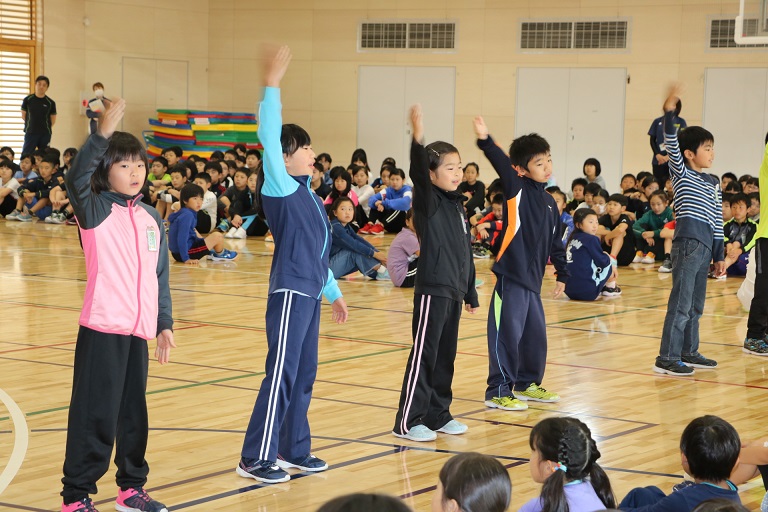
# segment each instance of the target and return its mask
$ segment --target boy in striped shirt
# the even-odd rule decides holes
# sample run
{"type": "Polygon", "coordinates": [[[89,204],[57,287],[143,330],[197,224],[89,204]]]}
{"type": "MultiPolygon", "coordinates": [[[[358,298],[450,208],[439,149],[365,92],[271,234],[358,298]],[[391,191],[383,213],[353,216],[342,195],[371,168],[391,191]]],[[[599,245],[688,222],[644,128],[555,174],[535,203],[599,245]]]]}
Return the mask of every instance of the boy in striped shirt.
{"type": "Polygon", "coordinates": [[[710,132],[699,126],[688,127],[678,132],[673,123],[676,104],[679,99],[680,85],[673,85],[664,104],[664,137],[669,159],[669,166],[673,184],[676,225],[671,254],[673,283],[663,329],[660,350],[653,369],[657,373],[686,376],[694,374],[694,368],[708,369],[717,367],[717,362],[705,357],[698,352],[699,342],[699,320],[703,312],[710,261],[714,259],[714,273],[716,277],[725,274],[723,229],[721,205],[722,197],[719,179],[701,171],[711,167],[714,157],[714,137],[710,132]]]}

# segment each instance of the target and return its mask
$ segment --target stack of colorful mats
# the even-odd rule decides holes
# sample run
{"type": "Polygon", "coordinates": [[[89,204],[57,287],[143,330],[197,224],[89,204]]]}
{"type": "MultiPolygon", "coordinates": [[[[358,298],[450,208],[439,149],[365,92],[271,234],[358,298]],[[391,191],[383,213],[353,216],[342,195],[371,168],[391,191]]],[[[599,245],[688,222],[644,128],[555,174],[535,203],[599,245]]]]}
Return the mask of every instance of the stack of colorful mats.
{"type": "Polygon", "coordinates": [[[208,159],[214,151],[225,151],[232,148],[237,144],[245,144],[247,148],[261,149],[257,134],[257,124],[254,114],[246,113],[180,110],[157,110],[157,119],[148,119],[152,129],[143,132],[149,157],[160,156],[164,149],[173,146],[182,147],[184,159],[194,154],[208,159]]]}

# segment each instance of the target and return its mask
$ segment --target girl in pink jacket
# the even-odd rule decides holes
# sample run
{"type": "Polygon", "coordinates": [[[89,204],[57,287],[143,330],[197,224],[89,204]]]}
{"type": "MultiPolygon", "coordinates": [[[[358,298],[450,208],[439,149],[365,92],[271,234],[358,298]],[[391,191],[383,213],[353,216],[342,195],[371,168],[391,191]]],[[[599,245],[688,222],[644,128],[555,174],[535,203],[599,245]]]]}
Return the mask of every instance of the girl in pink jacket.
{"type": "Polygon", "coordinates": [[[144,488],[148,471],[145,455],[148,435],[148,415],[145,395],[148,371],[148,339],[157,338],[156,357],[161,364],[166,363],[174,345],[168,277],[168,250],[162,221],[156,210],[141,202],[140,190],[147,178],[147,156],[139,140],[131,134],[115,131],[124,114],[125,102],[119,99],[109,103],[96,132],[90,136],[78,154],[66,178],[66,188],[77,219],[85,258],[87,281],[75,353],[73,388],[69,411],[61,512],[96,512],[89,495],[97,493],[96,483],[109,469],[112,450],[115,443],[116,480],[118,487],[116,509],[123,512],[134,511],[167,512],[165,506],[149,497],[144,488]]]}

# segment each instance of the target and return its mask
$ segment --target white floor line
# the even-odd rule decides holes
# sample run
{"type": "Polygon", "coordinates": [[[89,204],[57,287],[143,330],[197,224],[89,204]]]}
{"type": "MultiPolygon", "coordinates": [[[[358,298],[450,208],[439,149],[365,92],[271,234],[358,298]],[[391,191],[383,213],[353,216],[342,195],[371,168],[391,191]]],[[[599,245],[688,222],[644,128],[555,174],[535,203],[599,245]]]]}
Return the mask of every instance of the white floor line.
{"type": "Polygon", "coordinates": [[[4,390],[0,389],[0,399],[8,410],[14,426],[13,430],[15,434],[14,445],[12,452],[4,469],[0,475],[0,495],[4,491],[16,475],[22,464],[28,448],[29,432],[27,424],[23,413],[16,403],[4,390]]]}

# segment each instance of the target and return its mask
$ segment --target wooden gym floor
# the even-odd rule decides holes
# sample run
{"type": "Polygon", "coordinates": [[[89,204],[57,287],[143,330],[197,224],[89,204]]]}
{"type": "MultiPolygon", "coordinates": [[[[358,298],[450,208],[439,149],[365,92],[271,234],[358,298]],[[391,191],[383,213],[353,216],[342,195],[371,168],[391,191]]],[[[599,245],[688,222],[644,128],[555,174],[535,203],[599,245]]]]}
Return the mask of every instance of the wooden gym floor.
{"type": "MultiPolygon", "coordinates": [[[[494,280],[488,260],[477,260],[481,309],[477,315],[463,314],[451,412],[471,427],[466,436],[440,436],[435,443],[415,443],[395,438],[390,434],[411,339],[412,292],[357,277],[339,282],[351,311],[348,324],[339,326],[330,321],[330,309],[325,307],[321,330],[319,371],[310,412],[314,453],[328,461],[332,469],[317,475],[297,474],[287,483],[267,487],[235,475],[244,431],[263,375],[265,354],[264,315],[272,247],[259,238],[227,242],[242,254],[236,262],[206,264],[197,269],[174,263],[170,276],[177,347],[168,366],[150,363],[148,394],[151,430],[147,457],[151,468],[148,488],[173,510],[212,511],[314,510],[331,497],[350,492],[382,492],[402,497],[414,510],[428,510],[439,469],[454,452],[475,451],[495,456],[508,467],[513,481],[512,511],[539,492],[527,469],[529,429],[544,417],[572,414],[590,425],[603,455],[601,461],[619,498],[636,485],[658,485],[667,493],[682,475],[677,441],[685,425],[697,415],[718,414],[734,424],[744,440],[765,436],[766,359],[744,354],[741,349],[747,318],[734,294],[742,280],[710,281],[701,326],[703,354],[719,360],[719,370],[698,370],[693,379],[652,374],[672,278],[644,264],[621,272],[622,297],[589,303],[550,299],[553,280],[550,267],[543,286],[549,341],[549,357],[544,386],[561,394],[561,403],[535,405],[523,413],[487,409],[483,404],[487,368],[486,315],[494,280]]],[[[0,498],[0,510],[58,511],[74,347],[85,279],[83,258],[75,227],[0,221],[0,316],[0,489],[11,479],[0,498]]],[[[101,481],[94,499],[104,511],[114,509],[114,466],[101,481]]],[[[755,509],[763,495],[759,479],[743,486],[742,502],[755,509]]],[[[391,235],[371,240],[385,249],[392,241],[391,235]]]]}

